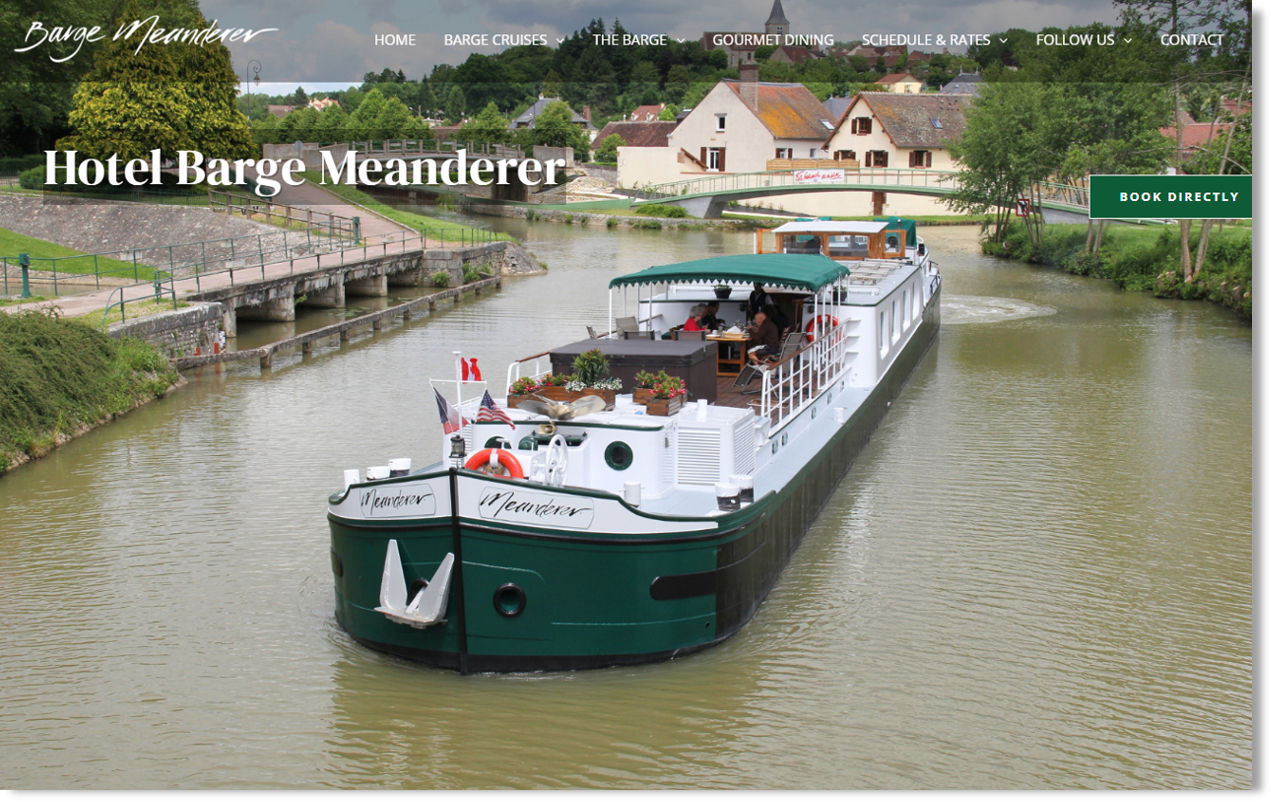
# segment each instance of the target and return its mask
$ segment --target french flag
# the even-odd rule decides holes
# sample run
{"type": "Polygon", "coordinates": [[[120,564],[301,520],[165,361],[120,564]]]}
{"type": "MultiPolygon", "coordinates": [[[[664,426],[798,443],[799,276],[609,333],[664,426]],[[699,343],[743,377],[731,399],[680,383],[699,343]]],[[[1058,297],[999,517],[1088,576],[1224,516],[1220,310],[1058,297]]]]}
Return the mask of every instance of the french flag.
{"type": "Polygon", "coordinates": [[[444,433],[449,434],[455,433],[462,427],[469,423],[462,415],[459,410],[445,399],[436,388],[433,388],[444,433]]]}

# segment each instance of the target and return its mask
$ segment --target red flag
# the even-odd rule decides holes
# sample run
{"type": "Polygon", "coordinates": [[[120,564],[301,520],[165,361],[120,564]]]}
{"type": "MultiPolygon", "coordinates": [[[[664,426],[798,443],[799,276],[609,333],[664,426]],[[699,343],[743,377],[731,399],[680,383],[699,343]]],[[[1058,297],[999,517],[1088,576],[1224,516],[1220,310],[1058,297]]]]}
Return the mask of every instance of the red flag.
{"type": "Polygon", "coordinates": [[[470,423],[462,415],[458,409],[452,405],[434,388],[439,413],[445,434],[451,434],[457,432],[461,427],[470,423]]]}
{"type": "Polygon", "coordinates": [[[463,382],[476,381],[483,381],[482,376],[479,368],[477,364],[477,358],[470,359],[460,358],[461,370],[461,379],[463,382]]]}

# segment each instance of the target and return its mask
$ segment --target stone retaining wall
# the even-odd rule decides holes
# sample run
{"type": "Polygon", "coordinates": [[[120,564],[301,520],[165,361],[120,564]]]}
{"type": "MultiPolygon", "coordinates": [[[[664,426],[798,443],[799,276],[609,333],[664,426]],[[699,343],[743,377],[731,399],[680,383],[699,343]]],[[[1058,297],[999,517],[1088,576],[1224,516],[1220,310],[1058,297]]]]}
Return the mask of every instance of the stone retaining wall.
{"type": "Polygon", "coordinates": [[[170,361],[198,353],[211,353],[214,349],[213,344],[218,342],[223,314],[222,304],[216,303],[199,303],[192,306],[155,314],[110,325],[107,332],[113,337],[131,336],[147,342],[159,349],[170,361]]]}

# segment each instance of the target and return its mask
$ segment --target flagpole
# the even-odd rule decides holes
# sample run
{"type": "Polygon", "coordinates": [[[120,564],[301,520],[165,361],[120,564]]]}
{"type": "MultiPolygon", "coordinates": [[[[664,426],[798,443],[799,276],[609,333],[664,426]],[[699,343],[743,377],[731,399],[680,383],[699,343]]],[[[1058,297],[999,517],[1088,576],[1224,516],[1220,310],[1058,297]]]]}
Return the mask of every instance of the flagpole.
{"type": "Polygon", "coordinates": [[[460,361],[461,356],[461,352],[456,350],[452,352],[455,358],[454,367],[455,372],[456,396],[456,405],[462,416],[462,377],[460,361]]]}

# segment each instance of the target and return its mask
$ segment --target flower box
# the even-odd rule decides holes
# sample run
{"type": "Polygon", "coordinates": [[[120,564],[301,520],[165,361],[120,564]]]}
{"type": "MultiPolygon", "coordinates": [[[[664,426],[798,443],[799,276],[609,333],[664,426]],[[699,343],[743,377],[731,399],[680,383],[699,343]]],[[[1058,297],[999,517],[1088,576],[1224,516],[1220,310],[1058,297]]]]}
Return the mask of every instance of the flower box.
{"type": "Polygon", "coordinates": [[[564,387],[556,386],[540,388],[529,394],[508,394],[508,407],[517,407],[520,402],[526,400],[536,400],[535,396],[558,402],[574,402],[585,396],[598,396],[605,400],[607,409],[613,409],[617,392],[616,390],[590,389],[579,391],[568,390],[564,387]]]}
{"type": "Polygon", "coordinates": [[[685,396],[681,394],[668,399],[659,399],[650,397],[642,402],[636,401],[644,404],[646,408],[646,414],[657,416],[670,416],[679,412],[683,405],[685,396]]]}

